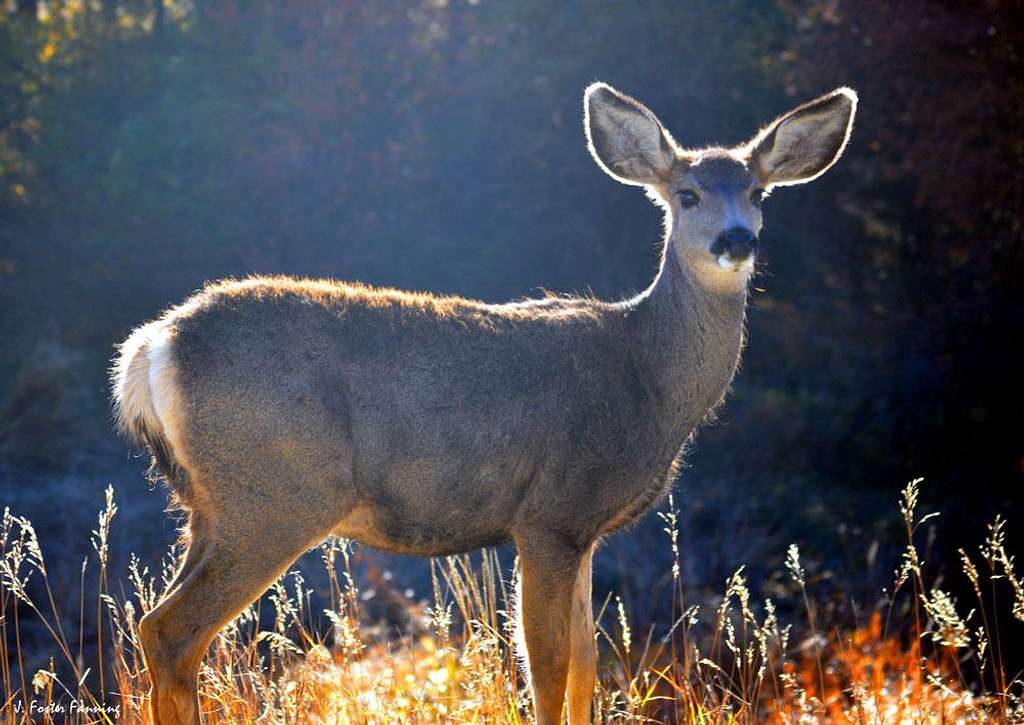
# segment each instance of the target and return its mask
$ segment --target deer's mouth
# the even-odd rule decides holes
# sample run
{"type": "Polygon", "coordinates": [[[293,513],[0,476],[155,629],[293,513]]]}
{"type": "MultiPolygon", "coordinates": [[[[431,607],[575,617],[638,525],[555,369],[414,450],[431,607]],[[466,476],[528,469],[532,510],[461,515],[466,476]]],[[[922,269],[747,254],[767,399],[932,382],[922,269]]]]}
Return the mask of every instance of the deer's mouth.
{"type": "Polygon", "coordinates": [[[717,255],[717,265],[724,270],[732,272],[745,272],[749,271],[753,268],[755,259],[753,254],[750,254],[745,257],[740,258],[736,258],[727,253],[717,255]]]}

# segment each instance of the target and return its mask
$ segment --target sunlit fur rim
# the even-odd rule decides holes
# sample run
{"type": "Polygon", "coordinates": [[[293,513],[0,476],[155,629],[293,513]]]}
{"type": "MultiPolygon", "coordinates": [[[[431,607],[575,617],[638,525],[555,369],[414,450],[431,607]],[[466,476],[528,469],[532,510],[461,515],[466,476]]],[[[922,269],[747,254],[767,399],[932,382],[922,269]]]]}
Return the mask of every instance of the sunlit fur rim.
{"type": "MultiPolygon", "coordinates": [[[[748,142],[728,150],[740,161],[748,162],[754,149],[783,121],[814,106],[842,96],[848,100],[851,107],[843,139],[832,160],[812,176],[790,181],[771,183],[766,190],[779,186],[788,186],[806,183],[818,178],[831,168],[843,154],[851,136],[858,104],[858,94],[851,87],[843,86],[807,102],[768,123],[748,142]]],[[[584,109],[583,122],[588,151],[599,167],[609,175],[624,184],[648,188],[652,185],[626,179],[607,167],[597,153],[592,139],[590,119],[591,109],[591,96],[601,90],[607,91],[623,101],[633,104],[657,123],[664,136],[679,157],[699,158],[699,151],[686,149],[679,145],[653,112],[642,103],[604,82],[599,81],[591,84],[585,89],[583,105],[584,109]]],[[[658,196],[648,194],[654,198],[658,196]]]]}

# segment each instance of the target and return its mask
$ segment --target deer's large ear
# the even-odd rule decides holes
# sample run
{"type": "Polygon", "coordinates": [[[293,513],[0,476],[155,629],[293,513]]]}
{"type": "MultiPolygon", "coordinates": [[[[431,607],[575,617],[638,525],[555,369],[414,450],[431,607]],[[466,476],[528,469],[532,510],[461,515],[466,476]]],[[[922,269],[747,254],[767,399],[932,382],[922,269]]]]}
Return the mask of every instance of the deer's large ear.
{"type": "Polygon", "coordinates": [[[624,183],[634,185],[649,185],[664,180],[676,158],[675,144],[654,114],[642,104],[603,83],[595,83],[587,87],[584,98],[584,124],[590,152],[600,167],[611,176],[624,183]]]}
{"type": "Polygon", "coordinates": [[[853,90],[844,87],[822,96],[797,108],[772,122],[748,144],[751,167],[765,186],[798,184],[813,180],[822,174],[839,159],[847,143],[852,129],[857,103],[857,95],[853,90]]]}

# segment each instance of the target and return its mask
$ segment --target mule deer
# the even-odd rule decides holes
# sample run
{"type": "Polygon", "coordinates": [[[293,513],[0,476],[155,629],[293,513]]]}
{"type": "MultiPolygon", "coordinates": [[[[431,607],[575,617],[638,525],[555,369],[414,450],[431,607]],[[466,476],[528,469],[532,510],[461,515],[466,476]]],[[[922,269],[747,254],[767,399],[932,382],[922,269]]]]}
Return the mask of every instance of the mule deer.
{"type": "Polygon", "coordinates": [[[843,87],[781,116],[741,147],[686,150],[676,143],[649,109],[605,84],[595,83],[584,94],[585,128],[590,151],[600,168],[623,183],[644,187],[666,215],[660,271],[645,292],[620,302],[555,297],[499,305],[336,282],[275,277],[216,283],[134,332],[120,348],[113,370],[113,393],[120,427],[145,445],[187,515],[188,552],[165,597],[141,622],[140,634],[152,685],[152,718],[161,724],[198,722],[197,669],[213,636],[305,551],[333,533],[393,552],[440,556],[513,540],[521,561],[519,607],[537,723],[559,723],[568,692],[568,719],[573,725],[589,721],[597,671],[591,596],[591,561],[596,541],[649,510],[672,483],[681,449],[701,421],[721,402],[735,373],[743,344],[746,292],[762,221],[761,200],[774,187],[813,180],[839,159],[851,131],[857,95],[843,87]]]}

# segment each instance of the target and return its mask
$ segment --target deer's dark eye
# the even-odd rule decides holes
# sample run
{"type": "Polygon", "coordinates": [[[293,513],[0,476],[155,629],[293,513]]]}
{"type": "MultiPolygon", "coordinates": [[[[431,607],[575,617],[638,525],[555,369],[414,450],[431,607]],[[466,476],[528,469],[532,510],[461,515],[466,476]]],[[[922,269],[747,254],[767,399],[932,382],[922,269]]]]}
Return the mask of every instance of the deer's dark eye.
{"type": "Polygon", "coordinates": [[[767,193],[765,189],[758,188],[753,191],[750,198],[752,204],[756,207],[760,207],[764,201],[767,197],[767,193]]]}
{"type": "Polygon", "coordinates": [[[700,201],[700,196],[695,191],[687,189],[679,192],[678,197],[680,204],[683,209],[688,209],[697,205],[700,201]]]}

